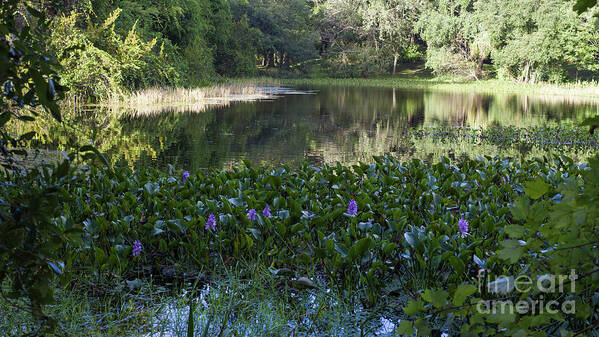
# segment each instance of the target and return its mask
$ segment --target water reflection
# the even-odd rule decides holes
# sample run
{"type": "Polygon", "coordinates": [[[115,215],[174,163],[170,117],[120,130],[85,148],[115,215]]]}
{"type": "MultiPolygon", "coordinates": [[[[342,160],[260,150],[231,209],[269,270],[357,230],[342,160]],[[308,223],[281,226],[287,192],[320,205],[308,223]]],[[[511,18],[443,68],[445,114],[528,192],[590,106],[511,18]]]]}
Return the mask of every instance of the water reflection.
{"type": "Polygon", "coordinates": [[[485,154],[493,155],[505,150],[472,145],[444,146],[406,136],[407,131],[429,125],[447,125],[481,127],[492,125],[515,125],[523,127],[553,123],[576,122],[587,116],[598,114],[598,105],[587,102],[577,103],[565,100],[509,95],[490,95],[447,93],[381,88],[343,87],[299,88],[316,89],[316,93],[300,95],[285,95],[273,100],[235,103],[207,109],[200,112],[184,111],[169,111],[144,115],[124,110],[117,111],[98,108],[89,111],[67,113],[67,122],[61,125],[43,121],[35,127],[47,135],[36,139],[35,146],[50,149],[66,150],[70,146],[93,140],[115,165],[164,167],[170,164],[182,168],[190,169],[230,167],[242,159],[247,159],[256,164],[296,164],[306,160],[316,162],[340,162],[370,161],[372,156],[390,153],[408,159],[412,157],[431,158],[456,150],[473,155],[485,154]]]}

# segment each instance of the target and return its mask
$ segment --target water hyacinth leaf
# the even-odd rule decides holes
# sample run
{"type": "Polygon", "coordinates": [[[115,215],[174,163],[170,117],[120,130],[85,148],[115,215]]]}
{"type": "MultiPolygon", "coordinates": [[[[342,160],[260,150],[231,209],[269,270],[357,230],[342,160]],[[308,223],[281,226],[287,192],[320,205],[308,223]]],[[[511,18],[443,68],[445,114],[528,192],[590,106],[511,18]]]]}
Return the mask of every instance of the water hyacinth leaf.
{"type": "Polygon", "coordinates": [[[106,256],[105,251],[97,247],[94,247],[95,259],[96,264],[102,264],[104,263],[106,259],[106,256]]]}
{"type": "Polygon", "coordinates": [[[232,198],[228,199],[228,202],[233,205],[237,207],[242,207],[244,206],[244,202],[243,199],[239,198],[232,198]]]}
{"type": "Polygon", "coordinates": [[[347,249],[341,244],[337,243],[335,243],[334,246],[335,250],[340,254],[342,258],[346,258],[348,255],[347,249]]]}
{"type": "Polygon", "coordinates": [[[64,263],[60,262],[57,262],[47,261],[48,266],[58,275],[62,275],[64,267],[64,263]]]}
{"type": "Polygon", "coordinates": [[[130,281],[129,280],[125,280],[126,284],[129,288],[129,289],[134,290],[132,289],[137,289],[141,288],[142,284],[142,281],[139,279],[135,279],[130,281]]]}
{"type": "Polygon", "coordinates": [[[412,232],[406,232],[404,235],[405,238],[407,243],[409,244],[409,246],[415,249],[420,246],[421,243],[417,235],[418,234],[416,234],[412,232]]]}
{"type": "Polygon", "coordinates": [[[297,289],[312,289],[316,288],[313,281],[306,277],[300,277],[296,279],[291,281],[292,288],[293,287],[297,289]]]}
{"type": "Polygon", "coordinates": [[[279,218],[284,220],[285,219],[289,218],[290,216],[289,210],[281,210],[279,211],[278,212],[278,216],[279,218]]]}
{"type": "Polygon", "coordinates": [[[177,231],[175,230],[177,230],[183,233],[184,232],[185,232],[187,228],[183,225],[181,219],[172,219],[167,222],[169,227],[169,229],[177,231]]]}
{"type": "Polygon", "coordinates": [[[485,269],[486,267],[486,262],[487,261],[483,260],[476,255],[474,255],[473,258],[473,260],[480,268],[485,269]]]}
{"type": "Polygon", "coordinates": [[[253,235],[256,240],[261,240],[261,231],[259,229],[253,228],[248,228],[247,230],[253,235]]]}
{"type": "Polygon", "coordinates": [[[542,178],[538,177],[536,180],[527,182],[525,187],[524,190],[527,196],[528,195],[531,199],[535,200],[538,199],[543,196],[543,195],[549,191],[550,185],[544,182],[542,178]]]}
{"type": "Polygon", "coordinates": [[[372,239],[368,238],[363,238],[355,243],[350,249],[348,253],[348,257],[350,261],[353,261],[360,257],[364,256],[367,251],[370,247],[373,242],[372,239]]]}
{"type": "Polygon", "coordinates": [[[160,189],[160,187],[158,183],[155,184],[151,182],[147,182],[144,186],[145,191],[149,194],[152,195],[153,195],[157,194],[160,189]]]}
{"type": "Polygon", "coordinates": [[[369,231],[373,226],[374,225],[370,222],[362,222],[358,223],[358,228],[363,231],[369,231]]]}
{"type": "Polygon", "coordinates": [[[282,208],[286,206],[285,203],[285,199],[284,199],[280,197],[275,197],[273,201],[273,206],[276,208],[282,208]]]}
{"type": "Polygon", "coordinates": [[[300,231],[305,229],[305,225],[302,223],[298,223],[294,225],[290,228],[290,233],[295,234],[299,232],[300,231]]]}

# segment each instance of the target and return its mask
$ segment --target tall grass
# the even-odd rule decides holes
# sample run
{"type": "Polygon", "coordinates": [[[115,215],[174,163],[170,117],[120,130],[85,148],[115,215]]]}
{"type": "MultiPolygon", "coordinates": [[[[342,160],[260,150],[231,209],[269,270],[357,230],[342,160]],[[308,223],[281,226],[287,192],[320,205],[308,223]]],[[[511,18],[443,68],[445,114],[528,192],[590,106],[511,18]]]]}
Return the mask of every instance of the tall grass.
{"type": "Polygon", "coordinates": [[[134,92],[121,97],[114,97],[101,103],[100,105],[129,111],[133,114],[142,115],[153,114],[162,112],[166,110],[173,111],[186,111],[201,112],[211,107],[228,105],[232,102],[245,101],[251,101],[271,98],[272,95],[260,88],[264,86],[279,85],[278,81],[272,79],[260,78],[254,79],[238,79],[207,87],[195,88],[150,88],[134,92]]]}

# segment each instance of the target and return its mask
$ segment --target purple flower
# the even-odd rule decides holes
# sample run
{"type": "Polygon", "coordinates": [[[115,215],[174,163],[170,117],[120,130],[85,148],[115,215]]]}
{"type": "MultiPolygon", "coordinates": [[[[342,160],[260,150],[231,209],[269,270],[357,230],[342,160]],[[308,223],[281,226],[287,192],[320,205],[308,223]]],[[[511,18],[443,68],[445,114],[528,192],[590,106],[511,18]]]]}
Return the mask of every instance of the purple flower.
{"type": "Polygon", "coordinates": [[[206,230],[210,229],[211,230],[215,230],[216,226],[216,220],[214,214],[210,214],[207,220],[205,227],[206,230]]]}
{"type": "Polygon", "coordinates": [[[257,213],[255,209],[250,209],[247,214],[248,219],[254,221],[256,218],[257,213]]]}
{"type": "Polygon", "coordinates": [[[142,243],[138,240],[135,240],[133,244],[132,251],[132,256],[136,257],[137,256],[143,251],[143,247],[142,243]]]}
{"type": "Polygon", "coordinates": [[[469,230],[469,225],[466,219],[461,218],[458,223],[458,226],[461,233],[462,238],[465,238],[468,234],[469,236],[468,228],[469,230]]]}
{"type": "Polygon", "coordinates": [[[356,201],[353,199],[351,199],[348,206],[347,211],[348,214],[352,216],[356,216],[358,211],[358,209],[356,201]]]}
{"type": "Polygon", "coordinates": [[[263,211],[262,210],[262,214],[267,218],[270,218],[272,215],[271,214],[269,205],[267,204],[263,211]]]}
{"type": "Polygon", "coordinates": [[[188,171],[185,171],[183,174],[182,178],[182,182],[185,183],[186,179],[190,177],[190,175],[188,171]]]}

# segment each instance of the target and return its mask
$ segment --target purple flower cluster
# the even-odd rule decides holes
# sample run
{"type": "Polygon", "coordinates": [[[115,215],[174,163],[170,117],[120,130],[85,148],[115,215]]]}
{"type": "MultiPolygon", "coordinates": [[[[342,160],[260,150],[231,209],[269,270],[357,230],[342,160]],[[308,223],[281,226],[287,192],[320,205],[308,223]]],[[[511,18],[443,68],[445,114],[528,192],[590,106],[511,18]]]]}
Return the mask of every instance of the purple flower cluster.
{"type": "Polygon", "coordinates": [[[358,211],[358,209],[356,201],[353,199],[351,199],[348,206],[347,211],[348,214],[352,216],[356,216],[358,211]]]}
{"type": "Polygon", "coordinates": [[[190,177],[190,175],[188,171],[185,171],[183,174],[182,178],[182,182],[185,183],[186,179],[190,177]]]}
{"type": "Polygon", "coordinates": [[[207,230],[211,229],[210,230],[214,231],[216,227],[216,219],[214,215],[215,214],[210,214],[206,222],[205,229],[207,230]]]}
{"type": "Polygon", "coordinates": [[[266,218],[270,218],[272,216],[271,214],[269,205],[267,204],[262,212],[262,213],[266,218]]]}
{"type": "Polygon", "coordinates": [[[469,231],[469,225],[466,219],[460,218],[458,222],[458,226],[461,233],[462,238],[464,238],[469,234],[468,229],[469,231]]]}
{"type": "Polygon", "coordinates": [[[133,244],[132,251],[132,256],[136,257],[136,256],[140,255],[143,250],[143,246],[140,240],[135,240],[133,244]]]}
{"type": "Polygon", "coordinates": [[[247,214],[248,219],[254,221],[256,219],[257,213],[255,209],[250,209],[247,214]]]}

